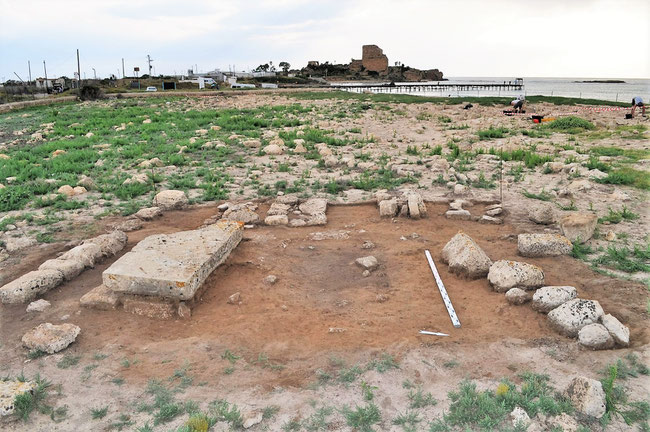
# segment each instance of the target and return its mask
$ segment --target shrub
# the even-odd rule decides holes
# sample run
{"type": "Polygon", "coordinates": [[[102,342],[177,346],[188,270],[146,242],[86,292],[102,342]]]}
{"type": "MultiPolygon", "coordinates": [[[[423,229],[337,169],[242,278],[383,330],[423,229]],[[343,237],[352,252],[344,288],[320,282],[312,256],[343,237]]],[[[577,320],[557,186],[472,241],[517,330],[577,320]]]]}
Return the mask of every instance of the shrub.
{"type": "Polygon", "coordinates": [[[563,132],[574,133],[582,132],[582,131],[595,129],[594,124],[582,118],[574,116],[568,116],[562,117],[554,121],[546,123],[542,126],[545,128],[563,132]]]}
{"type": "Polygon", "coordinates": [[[103,93],[99,87],[91,85],[86,85],[81,87],[79,94],[79,98],[83,101],[90,100],[95,100],[103,98],[103,93]]]}

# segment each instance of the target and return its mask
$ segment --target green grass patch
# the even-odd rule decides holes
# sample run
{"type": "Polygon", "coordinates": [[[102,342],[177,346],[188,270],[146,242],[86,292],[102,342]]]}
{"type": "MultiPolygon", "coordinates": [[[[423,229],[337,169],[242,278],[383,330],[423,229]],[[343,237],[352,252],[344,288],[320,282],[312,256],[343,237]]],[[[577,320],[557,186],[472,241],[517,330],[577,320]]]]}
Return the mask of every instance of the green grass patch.
{"type": "Polygon", "coordinates": [[[564,116],[566,117],[561,117],[551,122],[544,123],[540,128],[555,131],[573,134],[595,129],[595,125],[587,120],[574,116],[564,116]]]}
{"type": "Polygon", "coordinates": [[[646,171],[642,171],[627,167],[611,170],[606,177],[597,179],[595,179],[596,182],[604,184],[614,184],[632,186],[644,190],[650,190],[650,172],[646,171]]]}

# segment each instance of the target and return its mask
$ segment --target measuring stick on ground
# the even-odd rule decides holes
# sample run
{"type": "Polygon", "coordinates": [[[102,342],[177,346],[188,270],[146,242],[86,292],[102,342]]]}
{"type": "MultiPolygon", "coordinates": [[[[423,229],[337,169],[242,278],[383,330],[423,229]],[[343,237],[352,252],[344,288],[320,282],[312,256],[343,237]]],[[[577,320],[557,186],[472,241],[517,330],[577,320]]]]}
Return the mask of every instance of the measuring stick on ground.
{"type": "Polygon", "coordinates": [[[444,303],[446,307],[452,322],[455,328],[460,328],[461,324],[457,316],[447,292],[438,272],[434,262],[429,251],[425,249],[425,254],[439,290],[444,303]]]}

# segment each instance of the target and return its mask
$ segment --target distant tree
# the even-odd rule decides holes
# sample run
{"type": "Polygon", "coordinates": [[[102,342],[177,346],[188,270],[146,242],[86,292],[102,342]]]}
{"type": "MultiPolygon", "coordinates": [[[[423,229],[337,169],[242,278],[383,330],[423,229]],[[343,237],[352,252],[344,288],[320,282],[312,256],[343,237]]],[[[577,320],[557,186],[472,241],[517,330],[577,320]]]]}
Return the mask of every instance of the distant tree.
{"type": "Polygon", "coordinates": [[[285,74],[287,73],[291,66],[288,62],[284,61],[283,61],[279,63],[279,67],[282,69],[285,74]]]}
{"type": "Polygon", "coordinates": [[[269,64],[267,63],[268,64],[263,64],[258,66],[255,71],[266,72],[269,70],[269,64]]]}

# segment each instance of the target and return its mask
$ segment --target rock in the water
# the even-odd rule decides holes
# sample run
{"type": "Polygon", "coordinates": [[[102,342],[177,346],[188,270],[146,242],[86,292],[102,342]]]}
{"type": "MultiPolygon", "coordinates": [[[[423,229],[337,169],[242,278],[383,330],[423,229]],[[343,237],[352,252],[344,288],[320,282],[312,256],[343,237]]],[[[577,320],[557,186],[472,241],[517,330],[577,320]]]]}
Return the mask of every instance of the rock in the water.
{"type": "Polygon", "coordinates": [[[629,339],[630,333],[629,328],[624,325],[616,318],[610,314],[607,314],[602,317],[602,322],[603,326],[607,329],[614,340],[618,345],[625,346],[629,346],[629,339]]]}
{"type": "Polygon", "coordinates": [[[24,303],[27,302],[59,285],[63,280],[63,274],[57,270],[48,269],[44,270],[38,270],[29,272],[24,275],[1,287],[0,288],[0,301],[4,304],[24,303]]]}
{"type": "Polygon", "coordinates": [[[15,379],[17,380],[0,380],[0,417],[8,416],[14,413],[15,409],[15,405],[14,403],[17,396],[27,393],[33,394],[34,391],[37,386],[35,382],[29,381],[22,381],[15,379]]]}
{"type": "Polygon", "coordinates": [[[572,213],[560,219],[560,227],[564,235],[572,242],[578,241],[582,243],[586,242],[592,237],[596,227],[598,218],[595,214],[589,213],[572,213]]]}
{"type": "Polygon", "coordinates": [[[511,288],[518,287],[524,289],[533,289],[544,285],[544,274],[541,268],[534,265],[522,262],[505,260],[501,260],[494,263],[490,268],[488,274],[488,279],[494,290],[498,292],[506,292],[511,288]]]}
{"type": "Polygon", "coordinates": [[[75,341],[81,329],[78,326],[68,323],[57,325],[49,323],[43,323],[26,333],[22,338],[22,342],[24,346],[31,350],[37,350],[51,354],[61,351],[75,341]]]}
{"type": "Polygon", "coordinates": [[[43,299],[39,299],[39,300],[34,301],[29,304],[26,309],[26,312],[41,312],[45,310],[51,306],[51,303],[48,301],[43,299]]]}
{"type": "Polygon", "coordinates": [[[356,264],[365,269],[371,271],[375,270],[378,266],[379,264],[377,259],[373,256],[366,256],[368,257],[364,257],[356,259],[356,264]]]}
{"type": "Polygon", "coordinates": [[[571,242],[566,237],[556,234],[520,234],[518,237],[518,250],[519,254],[525,257],[541,257],[565,255],[571,253],[573,246],[571,242]]]}
{"type": "Polygon", "coordinates": [[[449,265],[451,272],[472,279],[483,277],[488,274],[492,262],[485,252],[469,236],[462,232],[459,232],[446,244],[442,251],[442,260],[449,265]]]}
{"type": "Polygon", "coordinates": [[[326,212],[327,204],[327,200],[320,198],[311,198],[299,205],[300,211],[305,214],[310,216],[326,212]]]}
{"type": "Polygon", "coordinates": [[[543,313],[547,313],[570,300],[577,298],[577,291],[575,287],[569,286],[545,286],[540,288],[534,293],[532,305],[533,309],[543,313]]]}
{"type": "Polygon", "coordinates": [[[180,209],[187,205],[189,201],[187,197],[183,191],[177,190],[167,190],[159,192],[155,197],[153,201],[155,205],[163,210],[171,210],[180,209]]]}
{"type": "Polygon", "coordinates": [[[596,323],[604,315],[603,310],[598,301],[593,300],[573,299],[552,310],[547,314],[552,326],[558,331],[570,337],[577,337],[579,331],[585,326],[589,324],[596,323]]]}
{"type": "Polygon", "coordinates": [[[606,408],[605,394],[600,381],[583,377],[575,377],[571,382],[565,391],[565,395],[571,402],[574,408],[579,412],[585,415],[596,418],[600,418],[605,414],[606,408]]]}
{"type": "Polygon", "coordinates": [[[44,262],[39,266],[38,270],[56,270],[62,273],[65,280],[70,280],[77,276],[83,271],[85,267],[83,263],[77,260],[51,259],[44,262]]]}
{"type": "Polygon", "coordinates": [[[595,323],[584,326],[578,333],[578,340],[582,345],[595,350],[609,349],[614,346],[614,340],[605,326],[601,324],[595,323]]]}
{"type": "Polygon", "coordinates": [[[283,215],[275,215],[267,216],[264,221],[265,224],[271,226],[287,225],[289,222],[288,216],[285,214],[283,215]]]}
{"type": "Polygon", "coordinates": [[[506,292],[505,296],[508,303],[515,305],[520,305],[526,303],[531,300],[529,293],[519,288],[511,288],[506,292]]]}
{"type": "Polygon", "coordinates": [[[538,224],[542,224],[547,225],[553,223],[555,218],[553,205],[546,203],[540,203],[542,204],[533,205],[528,208],[528,215],[530,220],[538,224]]]}
{"type": "Polygon", "coordinates": [[[225,260],[242,239],[243,229],[240,223],[223,220],[201,229],[167,234],[152,235],[144,239],[103,272],[103,285],[116,292],[163,297],[181,300],[191,299],[196,291],[211,272],[225,260]]]}
{"type": "Polygon", "coordinates": [[[162,210],[158,207],[151,207],[147,208],[144,208],[135,213],[135,216],[140,219],[147,221],[151,220],[162,215],[162,210]]]}
{"type": "Polygon", "coordinates": [[[398,209],[398,202],[394,199],[390,199],[388,200],[383,200],[379,202],[380,217],[392,217],[396,216],[398,209]]]}
{"type": "Polygon", "coordinates": [[[120,304],[119,298],[112,290],[103,285],[99,285],[88,292],[81,297],[80,302],[81,306],[91,308],[102,310],[109,310],[114,309],[120,304]]]}

